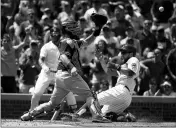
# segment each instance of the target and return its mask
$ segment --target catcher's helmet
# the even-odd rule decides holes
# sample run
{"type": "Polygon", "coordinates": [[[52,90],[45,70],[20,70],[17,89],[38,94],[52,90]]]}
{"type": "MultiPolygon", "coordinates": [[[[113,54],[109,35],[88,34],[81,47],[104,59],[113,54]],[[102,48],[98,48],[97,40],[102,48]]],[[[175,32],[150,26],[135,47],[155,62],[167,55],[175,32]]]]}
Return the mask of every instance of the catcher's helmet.
{"type": "Polygon", "coordinates": [[[68,19],[66,20],[61,23],[62,29],[62,31],[67,32],[67,34],[70,33],[74,36],[80,37],[78,36],[82,35],[80,26],[79,26],[77,22],[71,19],[68,19]]]}

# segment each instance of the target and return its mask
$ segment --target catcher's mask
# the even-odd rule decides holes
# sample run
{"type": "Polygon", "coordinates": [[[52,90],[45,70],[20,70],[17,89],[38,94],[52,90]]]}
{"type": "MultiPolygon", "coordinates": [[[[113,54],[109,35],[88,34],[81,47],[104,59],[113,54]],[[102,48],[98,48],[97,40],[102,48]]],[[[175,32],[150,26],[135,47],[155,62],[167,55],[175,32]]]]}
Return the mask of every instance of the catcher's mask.
{"type": "Polygon", "coordinates": [[[79,26],[77,22],[71,19],[68,19],[66,20],[61,23],[62,27],[62,33],[65,34],[69,34],[67,35],[74,37],[72,36],[79,38],[80,36],[81,35],[82,35],[80,26],[79,26]]]}
{"type": "Polygon", "coordinates": [[[59,39],[61,35],[61,33],[59,28],[54,27],[52,28],[51,28],[50,32],[52,40],[55,41],[59,40],[59,39]]]}

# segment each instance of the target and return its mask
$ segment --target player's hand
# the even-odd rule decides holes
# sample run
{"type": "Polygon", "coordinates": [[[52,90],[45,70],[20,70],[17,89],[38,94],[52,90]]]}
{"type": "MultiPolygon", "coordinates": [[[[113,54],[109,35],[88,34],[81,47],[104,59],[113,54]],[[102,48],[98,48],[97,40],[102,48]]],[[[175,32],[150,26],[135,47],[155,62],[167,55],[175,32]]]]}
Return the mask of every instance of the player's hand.
{"type": "Polygon", "coordinates": [[[49,67],[48,67],[45,65],[43,65],[42,68],[46,74],[50,73],[50,71],[49,67]]]}
{"type": "Polygon", "coordinates": [[[77,76],[78,74],[76,67],[73,67],[71,70],[71,75],[73,76],[77,76]]]}

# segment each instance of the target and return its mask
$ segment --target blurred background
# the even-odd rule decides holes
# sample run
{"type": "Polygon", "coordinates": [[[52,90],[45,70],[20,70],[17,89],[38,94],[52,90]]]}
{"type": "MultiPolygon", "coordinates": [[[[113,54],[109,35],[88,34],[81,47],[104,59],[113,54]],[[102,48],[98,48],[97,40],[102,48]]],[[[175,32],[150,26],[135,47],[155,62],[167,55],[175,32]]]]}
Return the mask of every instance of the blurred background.
{"type": "MultiPolygon", "coordinates": [[[[91,34],[94,25],[90,19],[90,15],[94,12],[107,16],[108,20],[101,30],[101,34],[94,40],[90,46],[82,48],[80,52],[80,59],[82,63],[82,68],[84,73],[83,77],[93,91],[98,93],[116,85],[117,77],[108,76],[103,70],[98,60],[94,55],[95,48],[99,48],[102,50],[103,54],[112,59],[113,62],[120,63],[119,52],[119,48],[128,43],[135,46],[137,50],[137,54],[136,57],[140,60],[141,68],[140,75],[136,80],[136,88],[132,95],[147,96],[176,96],[176,0],[88,0],[24,0],[1,0],[1,93],[21,93],[32,94],[35,86],[35,83],[41,68],[38,62],[41,47],[46,43],[50,41],[50,34],[49,30],[53,27],[60,27],[60,23],[68,18],[72,18],[78,22],[81,28],[83,34],[79,37],[84,39],[91,34]]],[[[54,82],[52,82],[45,92],[45,94],[51,94],[53,90],[54,82]]]]}

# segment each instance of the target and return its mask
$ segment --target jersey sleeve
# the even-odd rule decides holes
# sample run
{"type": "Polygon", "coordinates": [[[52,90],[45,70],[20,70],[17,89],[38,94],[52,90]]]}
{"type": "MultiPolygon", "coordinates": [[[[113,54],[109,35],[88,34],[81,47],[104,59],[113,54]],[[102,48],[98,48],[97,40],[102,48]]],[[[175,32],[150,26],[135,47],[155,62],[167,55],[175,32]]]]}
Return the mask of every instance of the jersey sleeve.
{"type": "Polygon", "coordinates": [[[128,69],[132,70],[135,74],[138,74],[140,70],[140,65],[139,60],[135,57],[131,57],[133,58],[130,58],[127,62],[128,69]]]}
{"type": "Polygon", "coordinates": [[[40,53],[41,58],[42,57],[46,57],[47,56],[47,52],[46,45],[45,45],[41,48],[40,53]]]}

